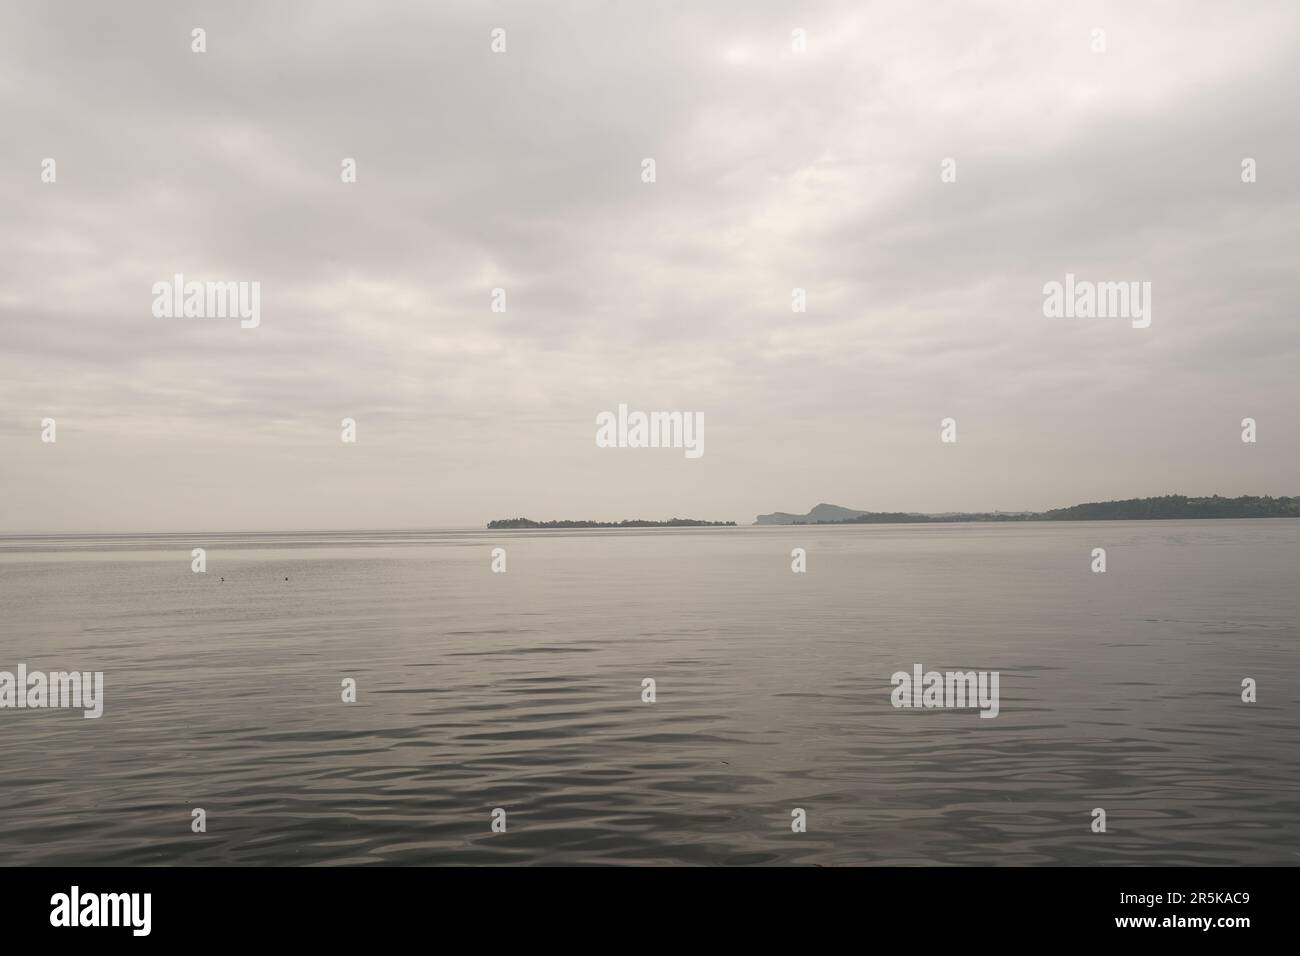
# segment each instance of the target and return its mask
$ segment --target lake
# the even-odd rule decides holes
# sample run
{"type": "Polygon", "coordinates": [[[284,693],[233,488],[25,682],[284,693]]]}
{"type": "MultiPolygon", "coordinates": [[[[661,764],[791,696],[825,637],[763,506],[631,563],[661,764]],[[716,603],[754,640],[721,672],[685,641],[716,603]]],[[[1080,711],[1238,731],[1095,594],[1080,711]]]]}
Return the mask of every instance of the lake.
{"type": "Polygon", "coordinates": [[[93,720],[72,709],[0,709],[0,864],[983,864],[1297,864],[1300,854],[1300,521],[1282,520],[886,525],[520,532],[471,531],[0,538],[0,669],[103,671],[103,716],[93,720]],[[1001,708],[993,720],[972,709],[899,709],[891,705],[891,674],[914,669],[998,671],[1001,708]],[[806,549],[807,573],[791,573],[791,549],[806,549]],[[191,548],[206,548],[206,573],[192,573],[191,548]],[[1107,572],[1092,573],[1092,549],[1106,548],[1107,572]],[[1257,682],[1257,701],[1242,702],[1243,679],[1257,682]],[[506,573],[490,570],[496,547],[505,549],[506,573]],[[194,809],[206,812],[206,833],[191,832],[194,809]],[[1106,810],[1106,832],[1093,832],[1094,807],[1106,810]],[[807,832],[792,832],[793,810],[804,810],[807,832]],[[356,702],[342,701],[344,680],[356,681],[356,702]],[[493,832],[494,809],[505,810],[505,832],[493,832]],[[654,702],[642,701],[644,679],[654,679],[654,702]]]}

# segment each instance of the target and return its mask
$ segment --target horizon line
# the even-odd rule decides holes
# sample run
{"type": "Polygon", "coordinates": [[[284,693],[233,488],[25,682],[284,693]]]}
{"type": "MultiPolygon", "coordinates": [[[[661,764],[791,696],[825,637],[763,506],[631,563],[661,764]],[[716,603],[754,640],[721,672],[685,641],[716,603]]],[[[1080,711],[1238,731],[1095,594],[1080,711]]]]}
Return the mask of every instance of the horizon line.
{"type": "MultiPolygon", "coordinates": [[[[418,534],[440,532],[485,531],[524,531],[541,529],[492,529],[485,523],[470,525],[449,525],[437,527],[387,527],[250,530],[162,531],[0,531],[0,538],[76,538],[115,537],[128,535],[143,536],[264,535],[391,533],[418,534]]],[[[987,514],[1042,515],[1054,510],[1063,510],[1084,505],[1143,500],[1168,497],[1181,497],[1189,499],[1220,498],[1226,500],[1245,498],[1300,498],[1292,495],[1260,495],[1242,494],[1231,496],[1215,493],[1208,495],[1189,495],[1173,492],[1160,495],[1087,501],[1045,510],[1017,510],[1000,508],[989,511],[917,511],[871,512],[820,501],[802,515],[778,510],[755,515],[753,522],[745,523],[735,519],[678,519],[683,520],[709,520],[719,527],[729,520],[734,521],[734,527],[778,527],[782,525],[759,525],[757,519],[763,515],[785,514],[794,517],[803,517],[821,504],[871,514],[902,514],[932,517],[987,514]]],[[[544,519],[548,521],[597,521],[601,519],[544,519]]],[[[619,521],[649,521],[657,519],[637,519],[623,518],[608,522],[615,524],[619,521]]],[[[620,530],[616,528],[576,528],[571,530],[620,530]]],[[[1178,520],[1153,518],[1149,519],[1091,519],[1096,520],[1178,520]]],[[[511,518],[494,518],[489,521],[516,520],[522,516],[511,518]]],[[[1234,520],[1230,518],[1216,519],[1201,518],[1188,520],[1234,520]]]]}

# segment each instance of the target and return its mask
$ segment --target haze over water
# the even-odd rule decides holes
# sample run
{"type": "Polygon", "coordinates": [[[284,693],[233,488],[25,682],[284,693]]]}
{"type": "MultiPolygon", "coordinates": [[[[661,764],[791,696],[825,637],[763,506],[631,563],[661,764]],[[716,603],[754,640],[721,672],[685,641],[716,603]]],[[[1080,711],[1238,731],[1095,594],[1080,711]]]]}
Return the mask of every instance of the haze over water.
{"type": "Polygon", "coordinates": [[[1220,521],[739,528],[631,531],[164,535],[0,539],[0,670],[104,670],[104,717],[89,721],[73,710],[0,710],[0,864],[630,863],[943,864],[1293,864],[1300,860],[1300,588],[1300,521],[1220,521]],[[891,708],[889,675],[918,663],[931,670],[998,670],[1001,714],[891,708]],[[791,548],[807,548],[808,573],[790,573],[791,548]],[[1089,572],[1092,548],[1107,548],[1108,573],[1089,572]],[[507,549],[508,573],[490,573],[491,548],[507,549]],[[191,573],[190,548],[207,548],[207,573],[191,573]],[[193,807],[207,810],[208,833],[189,832],[193,807]],[[1258,680],[1258,703],[1241,702],[1242,678],[1258,680]],[[1107,809],[1107,833],[1090,832],[1092,808],[1107,809]],[[358,681],[358,703],[340,702],[342,679],[358,681]],[[792,808],[807,810],[808,832],[791,833],[792,808]],[[490,832],[494,807],[507,809],[508,832],[490,832]],[[656,679],[657,702],[641,703],[641,680],[656,679]]]}

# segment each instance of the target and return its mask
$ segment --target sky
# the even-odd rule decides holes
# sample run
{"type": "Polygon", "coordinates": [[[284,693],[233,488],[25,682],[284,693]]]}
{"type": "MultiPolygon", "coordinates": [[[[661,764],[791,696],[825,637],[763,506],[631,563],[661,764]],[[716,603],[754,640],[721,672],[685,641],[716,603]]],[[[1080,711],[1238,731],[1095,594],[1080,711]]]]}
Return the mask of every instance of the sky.
{"type": "Polygon", "coordinates": [[[1037,510],[1080,502],[1173,493],[1300,495],[1300,196],[1299,7],[1293,3],[974,3],[752,2],[579,3],[21,2],[0,5],[0,533],[472,527],[501,517],[751,520],[760,512],[806,510],[820,501],[878,511],[1037,510]],[[1084,280],[1151,282],[1151,323],[1044,316],[1044,285],[1070,273],[1084,280]],[[188,280],[260,283],[260,323],[154,315],[154,284],[180,273],[188,280]],[[703,414],[704,450],[596,447],[596,415],[619,407],[703,414]],[[956,421],[956,442],[940,441],[943,418],[956,421]],[[1245,417],[1256,419],[1257,441],[1240,440],[1245,417]],[[356,420],[356,442],[341,440],[343,418],[356,420]]]}

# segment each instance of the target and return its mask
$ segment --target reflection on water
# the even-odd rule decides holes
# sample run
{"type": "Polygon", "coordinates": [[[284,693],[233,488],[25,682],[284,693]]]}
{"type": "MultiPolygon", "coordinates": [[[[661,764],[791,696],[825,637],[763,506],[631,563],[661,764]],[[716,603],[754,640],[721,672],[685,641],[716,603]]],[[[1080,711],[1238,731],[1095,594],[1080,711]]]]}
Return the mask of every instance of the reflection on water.
{"type": "Polygon", "coordinates": [[[104,670],[105,716],[91,721],[72,711],[0,711],[0,864],[394,863],[1181,864],[1297,863],[1300,844],[1300,523],[1278,520],[704,529],[691,531],[164,536],[0,539],[0,668],[104,670]],[[894,710],[889,675],[918,663],[927,668],[1000,671],[1001,714],[990,721],[972,711],[894,710]],[[790,573],[790,548],[807,548],[808,574],[790,573]],[[190,548],[207,548],[207,574],[190,573],[190,548]],[[1107,548],[1108,573],[1090,573],[1091,548],[1107,548]],[[508,573],[490,573],[490,550],[507,548],[508,573]],[[208,811],[208,834],[190,833],[192,807],[208,811]],[[1240,702],[1241,678],[1258,680],[1258,703],[1240,702]],[[1091,809],[1106,808],[1108,833],[1090,833],[1091,809]],[[358,703],[340,702],[342,679],[358,681],[358,703]],[[507,809],[508,832],[491,833],[492,808],[507,809]],[[807,810],[807,833],[790,832],[792,808],[807,810]],[[641,703],[642,678],[657,680],[657,702],[641,703]]]}

